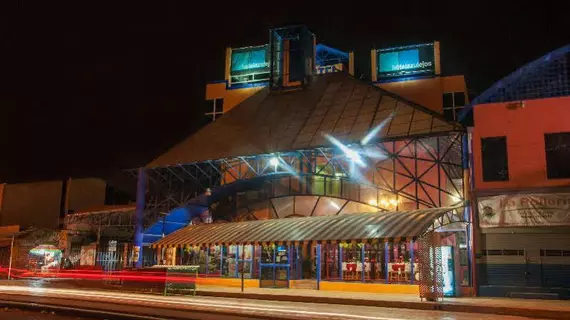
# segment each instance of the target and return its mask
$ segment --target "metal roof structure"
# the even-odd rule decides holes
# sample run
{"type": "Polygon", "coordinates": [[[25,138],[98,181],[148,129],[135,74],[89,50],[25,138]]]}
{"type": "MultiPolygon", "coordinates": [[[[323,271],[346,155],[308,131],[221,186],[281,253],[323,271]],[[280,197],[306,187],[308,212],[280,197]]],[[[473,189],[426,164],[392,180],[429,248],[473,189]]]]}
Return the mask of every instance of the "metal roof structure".
{"type": "Polygon", "coordinates": [[[442,115],[368,83],[354,78],[345,73],[336,73],[316,76],[308,86],[289,91],[272,91],[268,88],[263,89],[227,113],[217,121],[206,126],[150,163],[147,167],[154,168],[201,162],[212,160],[332,146],[330,142],[324,138],[324,134],[329,134],[344,143],[357,143],[371,130],[388,118],[393,117],[379,134],[384,139],[392,139],[464,130],[461,125],[447,121],[442,115]]]}
{"type": "Polygon", "coordinates": [[[555,97],[562,96],[570,96],[570,66],[569,61],[570,49],[570,45],[566,45],[547,54],[521,67],[512,73],[497,82],[474,99],[463,111],[460,117],[463,118],[470,112],[475,105],[487,103],[516,101],[523,100],[555,97]]]}
{"type": "Polygon", "coordinates": [[[153,247],[177,247],[227,244],[286,243],[310,241],[360,241],[401,238],[411,238],[421,236],[440,218],[449,212],[459,208],[448,208],[422,209],[403,212],[386,212],[345,214],[328,216],[262,220],[244,222],[203,224],[192,225],[177,231],[154,243],[153,247]]]}
{"type": "Polygon", "coordinates": [[[315,48],[316,54],[316,60],[317,66],[324,66],[331,65],[339,63],[347,63],[349,58],[349,54],[340,50],[327,46],[323,44],[317,44],[315,48]]]}

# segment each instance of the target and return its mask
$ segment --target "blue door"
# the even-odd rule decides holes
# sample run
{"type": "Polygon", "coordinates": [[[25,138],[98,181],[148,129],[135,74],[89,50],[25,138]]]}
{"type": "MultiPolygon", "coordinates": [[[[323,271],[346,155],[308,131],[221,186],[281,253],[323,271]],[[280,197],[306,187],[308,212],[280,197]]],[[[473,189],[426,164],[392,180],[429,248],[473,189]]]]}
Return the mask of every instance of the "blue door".
{"type": "Polygon", "coordinates": [[[268,245],[266,246],[262,246],[260,266],[260,287],[271,288],[288,288],[289,284],[291,267],[292,254],[289,246],[285,245],[268,245]]]}

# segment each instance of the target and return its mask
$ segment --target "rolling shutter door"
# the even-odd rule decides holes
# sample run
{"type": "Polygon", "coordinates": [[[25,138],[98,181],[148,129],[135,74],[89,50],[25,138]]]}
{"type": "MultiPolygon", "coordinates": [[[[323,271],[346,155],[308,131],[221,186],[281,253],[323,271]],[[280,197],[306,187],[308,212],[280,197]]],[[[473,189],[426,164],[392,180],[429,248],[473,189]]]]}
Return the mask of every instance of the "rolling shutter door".
{"type": "Polygon", "coordinates": [[[479,280],[481,285],[496,286],[552,287],[570,287],[570,234],[566,233],[489,233],[483,235],[482,243],[483,253],[479,266],[479,280]]]}

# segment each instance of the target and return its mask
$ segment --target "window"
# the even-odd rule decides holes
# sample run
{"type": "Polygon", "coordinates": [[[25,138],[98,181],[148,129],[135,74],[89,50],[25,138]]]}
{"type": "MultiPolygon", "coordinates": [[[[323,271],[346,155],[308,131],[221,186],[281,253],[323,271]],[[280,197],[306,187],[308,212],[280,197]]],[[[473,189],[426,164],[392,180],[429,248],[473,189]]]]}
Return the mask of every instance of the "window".
{"type": "Polygon", "coordinates": [[[508,168],[508,161],[507,150],[506,137],[491,137],[489,138],[482,138],[481,140],[483,175],[483,181],[487,182],[498,181],[509,181],[508,168]]]}
{"type": "Polygon", "coordinates": [[[545,143],[547,178],[551,179],[570,178],[570,132],[566,132],[562,133],[555,133],[545,134],[545,143]]]}
{"type": "Polygon", "coordinates": [[[219,99],[208,100],[206,101],[207,105],[207,108],[208,112],[206,112],[206,116],[210,117],[213,122],[224,114],[223,109],[223,98],[219,98],[219,99]]]}
{"type": "Polygon", "coordinates": [[[464,92],[453,92],[449,93],[443,93],[443,110],[445,118],[452,121],[459,121],[459,114],[464,107],[466,103],[466,97],[464,92]]]}
{"type": "Polygon", "coordinates": [[[482,250],[482,255],[485,256],[524,256],[526,251],[522,250],[515,250],[499,249],[497,250],[482,250]]]}
{"type": "Polygon", "coordinates": [[[570,250],[541,250],[540,252],[540,256],[551,256],[566,257],[570,257],[570,250]]]}

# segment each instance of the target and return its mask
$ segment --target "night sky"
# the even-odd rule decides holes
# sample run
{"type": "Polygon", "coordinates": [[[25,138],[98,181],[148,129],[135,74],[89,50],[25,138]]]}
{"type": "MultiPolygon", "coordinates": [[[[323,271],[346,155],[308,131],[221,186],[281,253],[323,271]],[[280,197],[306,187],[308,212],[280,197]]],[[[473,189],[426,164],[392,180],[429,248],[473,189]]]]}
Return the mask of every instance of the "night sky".
{"type": "Polygon", "coordinates": [[[0,181],[15,181],[97,175],[107,170],[138,167],[145,164],[204,124],[204,102],[205,82],[223,79],[225,47],[265,44],[268,40],[268,27],[305,23],[317,36],[318,41],[345,51],[367,52],[373,47],[408,44],[437,40],[441,42],[443,74],[465,74],[471,91],[478,93],[523,64],[570,42],[568,34],[569,24],[564,10],[546,1],[534,2],[531,9],[521,2],[510,5],[498,5],[499,1],[450,2],[444,6],[434,6],[426,1],[375,1],[376,5],[355,1],[310,3],[298,0],[279,8],[279,2],[233,1],[228,6],[219,1],[156,2],[152,7],[145,2],[131,2],[127,5],[115,0],[112,5],[86,6],[82,0],[59,5],[19,0],[14,8],[0,8],[0,75],[2,82],[0,93],[0,181]]]}

